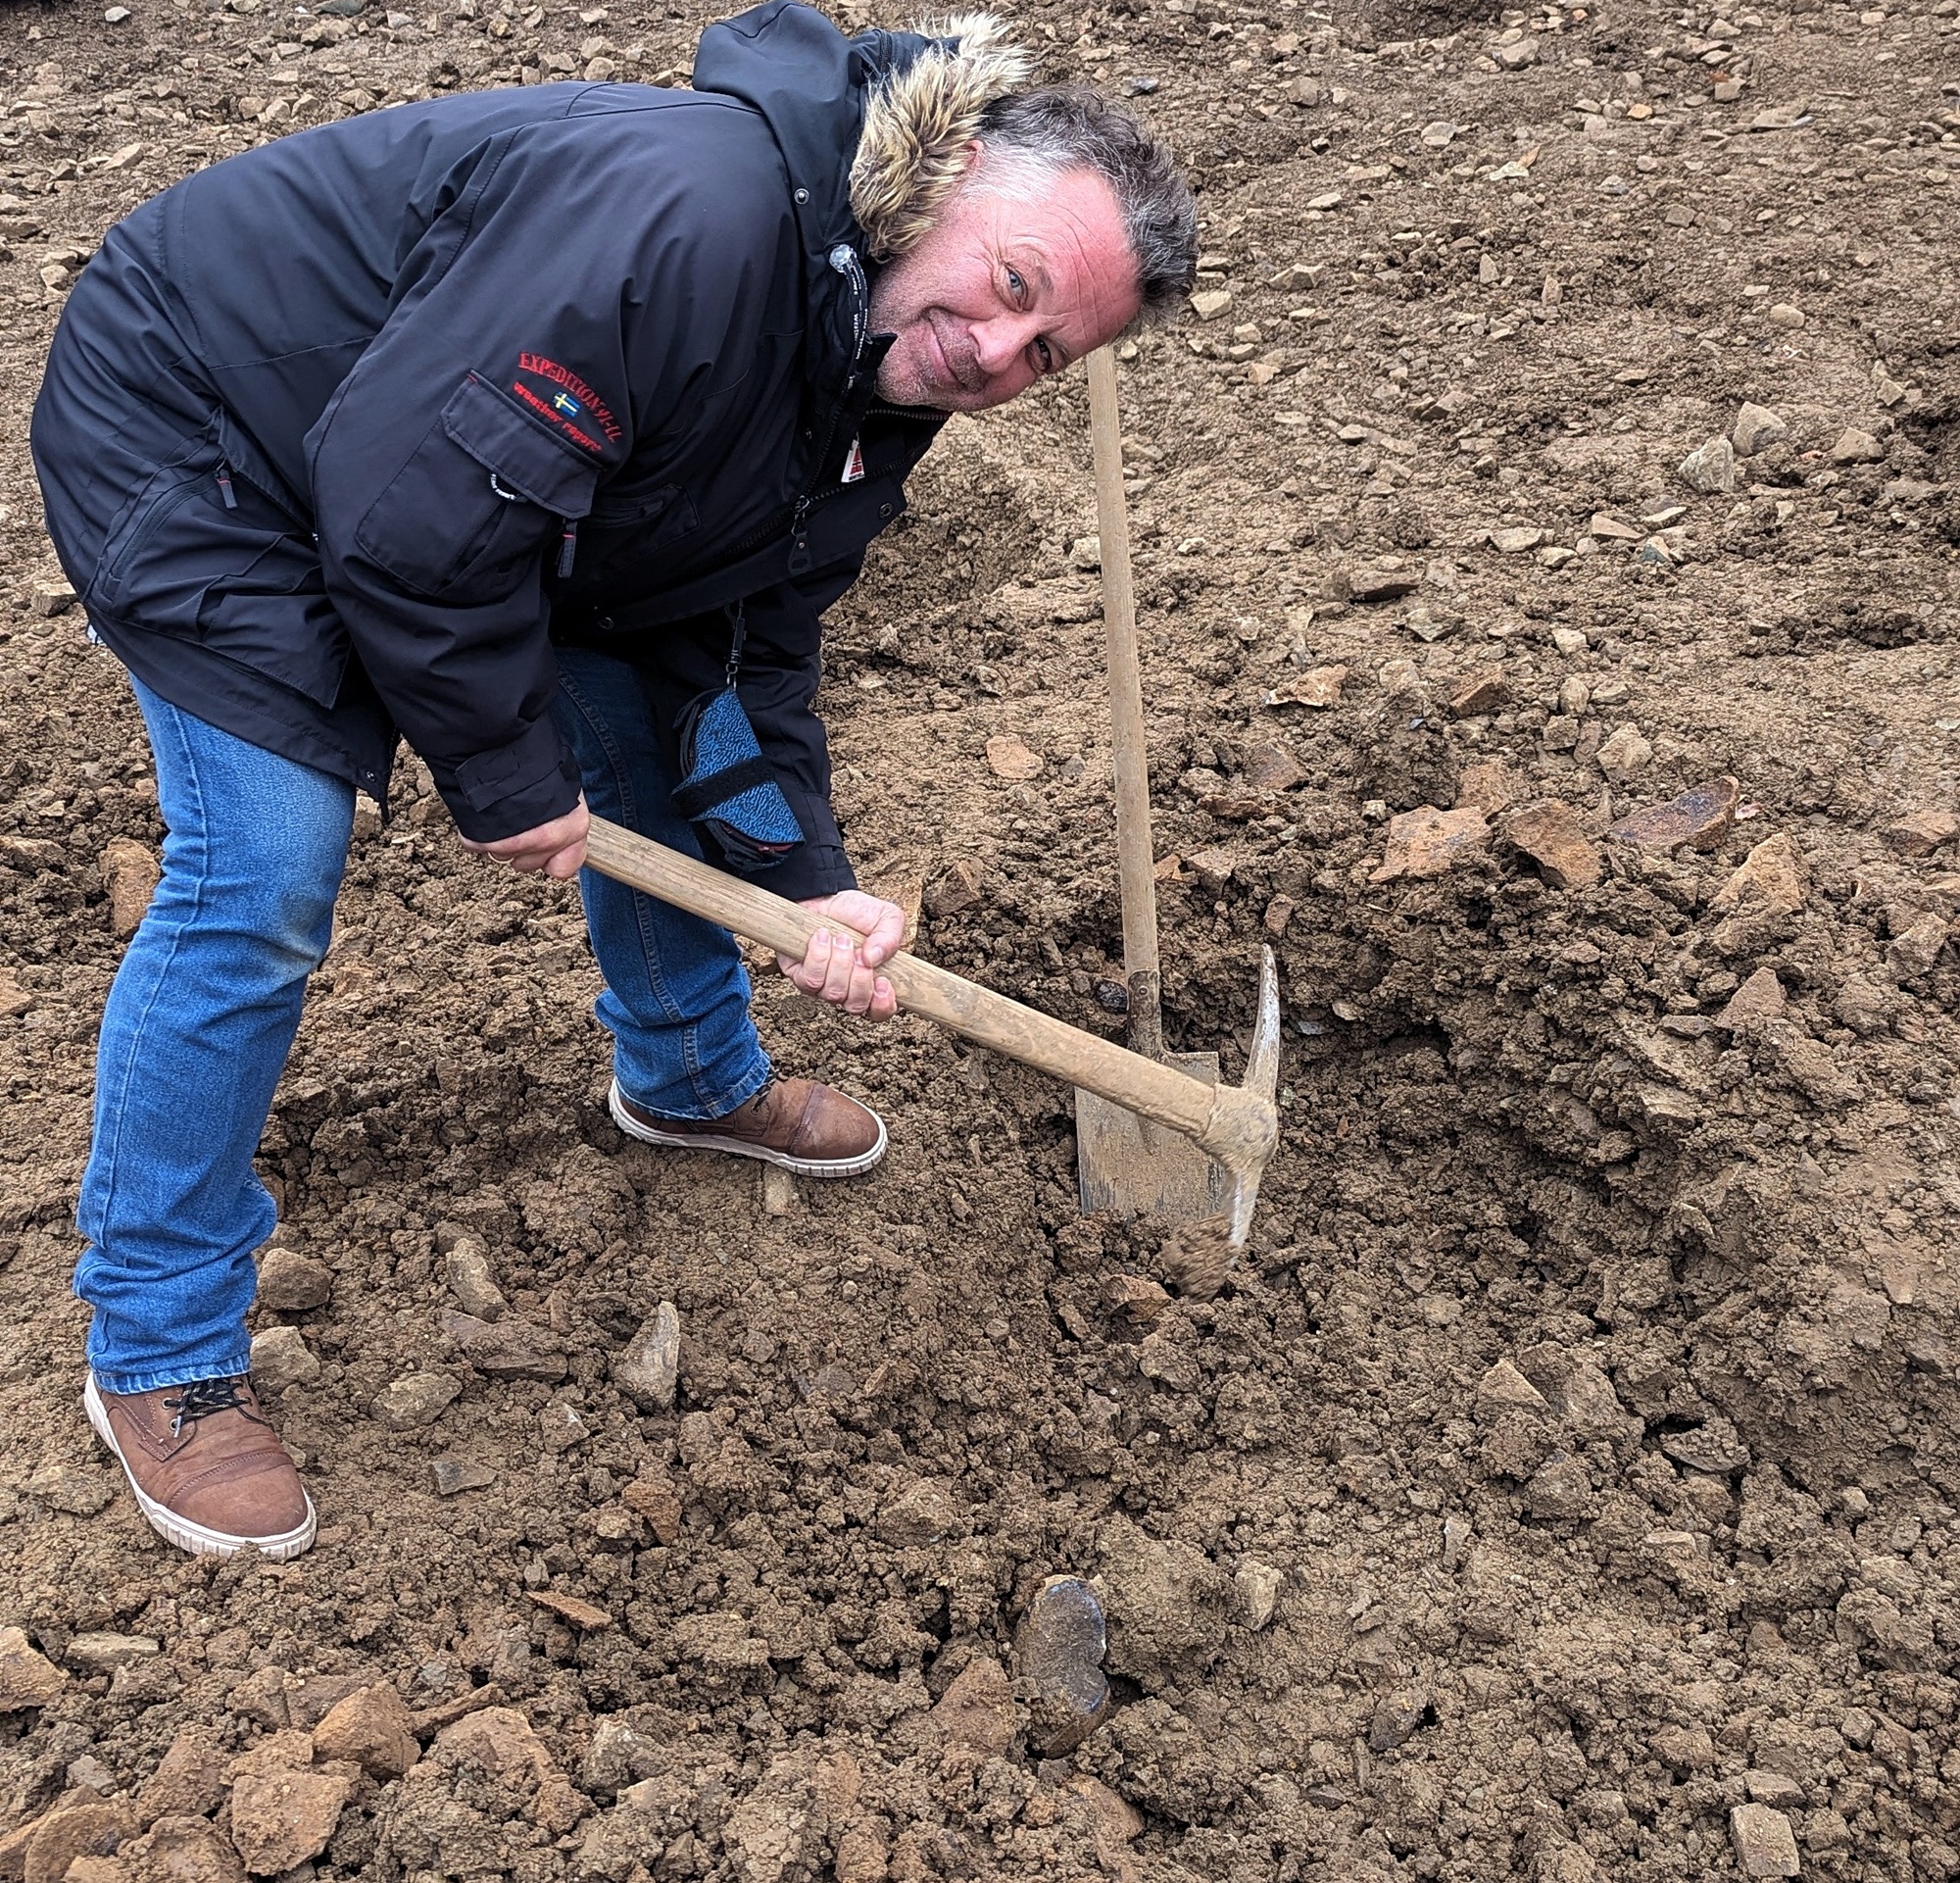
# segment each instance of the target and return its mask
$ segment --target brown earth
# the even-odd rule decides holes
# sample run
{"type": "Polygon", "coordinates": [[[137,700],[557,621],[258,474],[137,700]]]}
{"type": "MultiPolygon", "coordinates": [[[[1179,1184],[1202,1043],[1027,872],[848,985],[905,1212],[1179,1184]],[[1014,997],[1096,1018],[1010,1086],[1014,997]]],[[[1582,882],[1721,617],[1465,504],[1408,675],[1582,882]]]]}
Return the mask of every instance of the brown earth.
{"type": "MultiPolygon", "coordinates": [[[[1208,311],[1138,343],[1124,379],[1135,506],[1173,1043],[1240,1056],[1262,940],[1277,944],[1286,991],[1285,1132],[1248,1257],[1201,1301],[1150,1230],[1077,1219],[1069,1094],[908,1019],[873,1035],[760,985],[761,1024],[788,1068],[837,1075],[891,1115],[893,1155],[869,1181],[764,1197],[754,1170],[627,1146],[607,1123],[593,973],[570,894],[466,860],[418,772],[385,831],[365,820],[332,952],[263,1152],[319,1308],[284,1313],[282,1421],[324,1512],[319,1547],[293,1565],[191,1563],[145,1530],[75,1411],[81,1316],[65,1293],[93,1039],[135,842],[160,836],[135,713],[73,610],[48,617],[25,414],[65,282],[112,219],[175,175],[265,134],[430,90],[570,73],[671,80],[706,17],[693,7],[302,16],[259,1],[140,0],[114,25],[89,6],[0,6],[0,481],[3,929],[0,1626],[0,1825],[70,1813],[0,1845],[0,1873],[84,1878],[325,1876],[1384,1878],[1949,1877],[1960,1871],[1954,1287],[1960,1249],[1954,953],[1960,404],[1953,265],[1960,100],[1957,5],[1602,6],[1498,17],[1457,0],[1314,11],[1170,0],[1016,10],[1051,71],[1140,93],[1200,179],[1208,311]],[[1096,1578],[1109,1616],[1114,1713],[1071,1755],[1039,1759],[1014,1632],[1048,1576],[1096,1578]],[[536,1379],[440,1333],[461,1237],[505,1291],[536,1379]],[[679,1403],[642,1412],[608,1367],[662,1300],[681,1320],[679,1403]],[[1788,433],[1689,485],[1677,467],[1762,405],[1788,433]],[[1707,784],[1666,843],[1608,837],[1618,820],[1707,784]]],[[[1091,1027],[1118,946],[1083,387],[1077,376],[948,435],[835,627],[826,701],[855,845],[873,885],[925,890],[927,953],[1091,1027]],[[1032,780],[995,777],[983,748],[1005,735],[1042,761],[1032,780]]]]}

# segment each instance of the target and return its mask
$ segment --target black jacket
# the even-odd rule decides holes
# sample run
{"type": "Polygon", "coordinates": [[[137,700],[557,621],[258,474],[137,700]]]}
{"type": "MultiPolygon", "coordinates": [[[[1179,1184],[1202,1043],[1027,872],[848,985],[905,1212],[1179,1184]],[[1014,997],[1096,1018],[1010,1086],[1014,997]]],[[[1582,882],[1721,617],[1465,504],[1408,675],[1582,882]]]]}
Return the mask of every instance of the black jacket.
{"type": "Polygon", "coordinates": [[[776,0],[704,34],[692,92],[627,85],[563,85],[459,95],[346,120],[254,149],[181,181],[112,229],[66,308],[31,428],[52,537],[100,635],[156,692],[235,734],[383,794],[398,729],[424,759],[466,836],[505,837],[570,809],[577,772],[552,722],[553,638],[604,645],[640,664],[663,720],[719,678],[728,646],[724,601],[747,598],[743,701],[808,838],[767,879],[787,895],[818,895],[852,882],[828,798],[827,745],[814,715],[821,612],[855,579],[866,543],[904,508],[903,481],[935,435],[940,415],[873,409],[870,386],[886,343],[868,333],[864,244],[846,192],[868,84],[926,42],[879,32],[848,41],[808,7],[776,0]]]}

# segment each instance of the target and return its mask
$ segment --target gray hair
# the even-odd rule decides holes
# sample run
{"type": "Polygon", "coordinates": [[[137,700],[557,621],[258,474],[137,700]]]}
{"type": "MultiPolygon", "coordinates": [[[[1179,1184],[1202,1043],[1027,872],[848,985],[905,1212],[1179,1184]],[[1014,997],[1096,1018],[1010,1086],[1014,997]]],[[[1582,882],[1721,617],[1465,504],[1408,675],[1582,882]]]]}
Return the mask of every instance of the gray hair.
{"type": "Polygon", "coordinates": [[[1141,321],[1166,320],[1194,281],[1198,249],[1197,211],[1193,191],[1178,171],[1168,145],[1132,115],[1084,87],[1057,87],[1004,96],[986,106],[978,131],[983,154],[969,185],[979,191],[1037,201],[1059,173],[1084,169],[1101,175],[1114,194],[1136,267],[1141,321]]]}

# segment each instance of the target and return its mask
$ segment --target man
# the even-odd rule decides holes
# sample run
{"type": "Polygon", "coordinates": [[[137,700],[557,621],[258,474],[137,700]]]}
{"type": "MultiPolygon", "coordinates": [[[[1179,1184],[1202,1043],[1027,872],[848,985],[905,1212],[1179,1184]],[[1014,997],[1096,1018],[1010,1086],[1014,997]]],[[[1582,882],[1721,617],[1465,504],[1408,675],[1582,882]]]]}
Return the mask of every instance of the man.
{"type": "MultiPolygon", "coordinates": [[[[302,132],[189,177],[116,226],[68,302],[31,431],[52,536],[97,634],[126,665],[152,740],[167,836],[163,883],[112,987],[99,1046],[94,1146],[81,1187],[76,1293],[93,1307],[85,1408],[158,1531],[194,1553],[297,1555],[314,1537],[314,1508],[250,1389],[245,1316],[274,1208],[251,1164],[313,969],[325,953],[358,788],[383,801],[398,733],[426,763],[468,847],[525,871],[579,872],[589,808],[766,882],[865,935],[861,947],[818,939],[783,971],[805,992],[876,1019],[894,1011],[878,967],[900,945],[902,913],[857,890],[829,803],[826,744],[813,713],[822,613],[848,586],[947,413],[997,405],[1176,299],[1195,267],[1195,208],[1161,144],[1087,92],[1021,92],[1030,64],[982,17],[936,38],[874,31],[847,40],[809,8],[775,0],[704,35],[692,91],[577,84],[455,96],[302,132]]],[[[732,937],[587,871],[580,880],[615,1053],[612,1115],[635,1138],[759,1157],[818,1177],[870,1168],[887,1136],[874,1113],[822,1084],[772,1078],[732,937]]]]}

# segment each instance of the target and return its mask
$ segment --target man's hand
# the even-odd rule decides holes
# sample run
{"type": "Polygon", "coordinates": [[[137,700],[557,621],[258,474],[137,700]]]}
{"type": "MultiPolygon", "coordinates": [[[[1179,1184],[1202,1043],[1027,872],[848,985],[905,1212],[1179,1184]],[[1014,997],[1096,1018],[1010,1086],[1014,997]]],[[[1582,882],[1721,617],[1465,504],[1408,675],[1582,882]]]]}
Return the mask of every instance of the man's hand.
{"type": "Polygon", "coordinates": [[[902,949],[906,918],[901,907],[854,889],[802,904],[818,917],[827,917],[864,935],[858,946],[823,929],[813,936],[802,962],[778,954],[778,964],[785,976],[804,993],[875,1020],[891,1019],[898,1007],[890,982],[875,973],[875,968],[902,949]]]}
{"type": "Polygon", "coordinates": [[[461,838],[465,849],[510,865],[523,872],[542,870],[548,876],[564,881],[576,875],[583,862],[590,818],[582,793],[573,810],[551,821],[517,834],[484,843],[461,838]]]}

